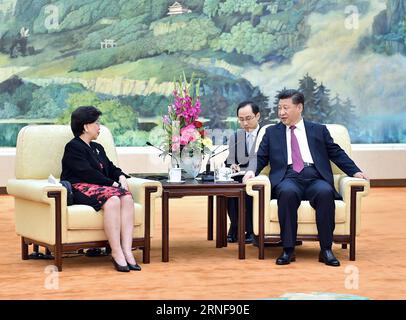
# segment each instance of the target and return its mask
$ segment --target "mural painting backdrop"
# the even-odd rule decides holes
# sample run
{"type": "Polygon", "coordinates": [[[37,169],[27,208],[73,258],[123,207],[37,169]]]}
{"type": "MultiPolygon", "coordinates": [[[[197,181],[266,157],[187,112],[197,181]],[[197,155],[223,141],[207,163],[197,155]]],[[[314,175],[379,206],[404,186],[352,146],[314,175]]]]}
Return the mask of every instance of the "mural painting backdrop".
{"type": "Polygon", "coordinates": [[[71,110],[80,105],[96,105],[104,112],[103,121],[113,132],[117,145],[143,145],[161,124],[161,118],[172,100],[173,80],[183,73],[201,79],[202,115],[210,128],[234,128],[238,126],[235,116],[236,105],[243,100],[252,99],[260,105],[264,124],[276,122],[275,95],[284,88],[299,88],[306,96],[305,115],[307,119],[327,123],[341,123],[348,127],[353,143],[406,143],[406,0],[267,0],[185,0],[181,1],[147,0],[0,0],[0,146],[14,146],[18,130],[28,123],[68,123],[71,110]]]}

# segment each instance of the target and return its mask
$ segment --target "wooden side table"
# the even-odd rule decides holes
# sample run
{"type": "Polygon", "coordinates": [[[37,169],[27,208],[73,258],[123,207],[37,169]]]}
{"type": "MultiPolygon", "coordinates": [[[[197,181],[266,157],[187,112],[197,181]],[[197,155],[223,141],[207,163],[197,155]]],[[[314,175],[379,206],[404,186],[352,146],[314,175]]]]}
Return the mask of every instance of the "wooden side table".
{"type": "Polygon", "coordinates": [[[213,196],[216,196],[217,212],[217,220],[216,247],[219,248],[227,246],[226,233],[226,201],[228,197],[233,197],[238,198],[239,205],[238,218],[238,235],[239,240],[238,247],[238,255],[239,259],[245,259],[245,184],[237,182],[203,182],[196,180],[187,180],[183,183],[170,183],[165,181],[161,181],[163,189],[162,194],[162,262],[169,262],[169,198],[181,198],[187,196],[208,196],[208,240],[213,240],[213,230],[212,228],[213,216],[212,212],[213,208],[213,196]]]}

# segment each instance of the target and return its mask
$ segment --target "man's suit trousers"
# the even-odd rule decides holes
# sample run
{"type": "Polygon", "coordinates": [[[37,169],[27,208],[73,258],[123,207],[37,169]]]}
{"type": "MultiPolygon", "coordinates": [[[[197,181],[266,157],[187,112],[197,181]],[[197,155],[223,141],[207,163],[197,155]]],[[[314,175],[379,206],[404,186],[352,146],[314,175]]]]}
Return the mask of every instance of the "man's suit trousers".
{"type": "Polygon", "coordinates": [[[333,187],[322,178],[314,166],[310,166],[304,168],[299,174],[290,167],[289,167],[283,179],[279,184],[272,188],[272,198],[278,199],[278,216],[281,232],[281,236],[283,247],[294,247],[297,236],[297,224],[298,218],[297,211],[302,200],[309,200],[310,204],[316,211],[316,221],[320,245],[321,249],[331,249],[333,238],[333,233],[335,226],[335,193],[333,187]]]}

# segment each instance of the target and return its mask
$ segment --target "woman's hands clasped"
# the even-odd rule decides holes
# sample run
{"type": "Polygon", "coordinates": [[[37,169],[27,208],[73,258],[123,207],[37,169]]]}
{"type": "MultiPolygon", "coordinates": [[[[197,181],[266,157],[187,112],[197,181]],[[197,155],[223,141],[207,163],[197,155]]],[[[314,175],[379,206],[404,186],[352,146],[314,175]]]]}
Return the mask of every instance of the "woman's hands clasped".
{"type": "Polygon", "coordinates": [[[126,177],[124,175],[120,175],[119,180],[120,184],[121,182],[121,187],[127,191],[129,190],[129,189],[126,177]]]}

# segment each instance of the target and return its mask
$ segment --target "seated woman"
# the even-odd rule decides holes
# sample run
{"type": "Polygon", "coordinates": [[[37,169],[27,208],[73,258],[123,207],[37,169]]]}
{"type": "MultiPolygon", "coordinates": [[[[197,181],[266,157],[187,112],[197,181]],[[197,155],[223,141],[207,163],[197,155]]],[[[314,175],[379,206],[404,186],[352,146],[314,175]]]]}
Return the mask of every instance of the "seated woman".
{"type": "Polygon", "coordinates": [[[96,108],[92,106],[83,106],[76,109],[71,116],[71,127],[74,137],[65,147],[64,155],[62,161],[62,167],[61,180],[68,180],[72,185],[75,204],[82,204],[91,206],[97,211],[104,210],[104,230],[112,251],[112,261],[117,271],[126,272],[133,270],[138,271],[142,269],[137,263],[132,253],[132,246],[134,219],[134,204],[132,196],[128,189],[126,178],[130,176],[125,174],[109,160],[102,145],[92,141],[96,139],[100,132],[99,118],[102,113],[96,108]]]}

